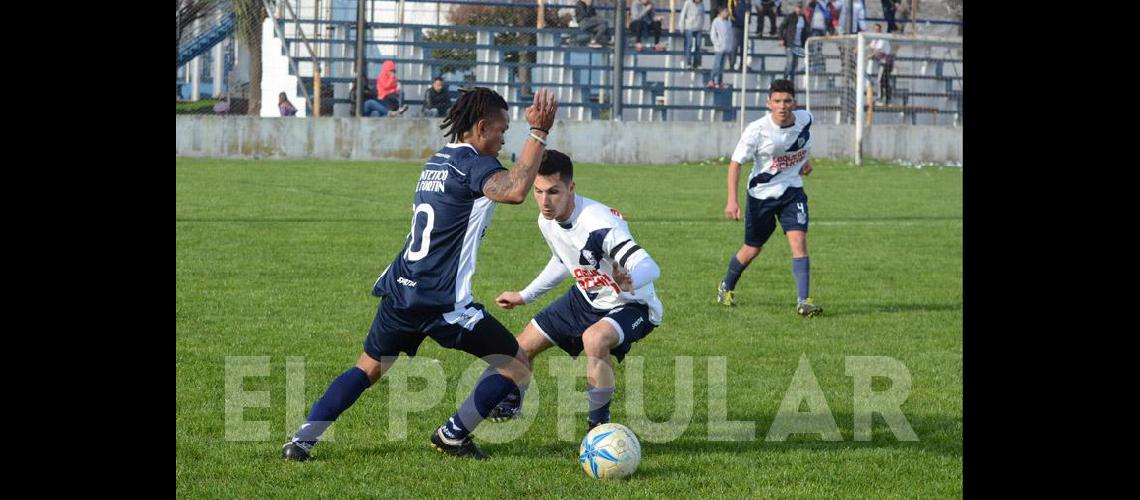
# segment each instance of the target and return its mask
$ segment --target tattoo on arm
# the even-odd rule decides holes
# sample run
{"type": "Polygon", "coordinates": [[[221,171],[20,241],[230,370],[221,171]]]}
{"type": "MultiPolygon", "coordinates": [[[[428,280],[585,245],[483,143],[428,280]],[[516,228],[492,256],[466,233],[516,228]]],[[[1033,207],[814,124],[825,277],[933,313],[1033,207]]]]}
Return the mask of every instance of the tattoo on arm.
{"type": "Polygon", "coordinates": [[[493,199],[501,199],[513,192],[520,179],[516,178],[515,173],[520,169],[516,169],[512,171],[499,171],[486,180],[483,187],[484,194],[493,199]]]}

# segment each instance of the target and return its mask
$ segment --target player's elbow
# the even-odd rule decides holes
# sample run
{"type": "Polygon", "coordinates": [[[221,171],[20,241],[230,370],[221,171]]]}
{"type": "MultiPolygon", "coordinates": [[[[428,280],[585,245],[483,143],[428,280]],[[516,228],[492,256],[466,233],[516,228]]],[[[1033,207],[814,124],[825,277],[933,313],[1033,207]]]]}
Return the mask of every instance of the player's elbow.
{"type": "Polygon", "coordinates": [[[656,281],[660,276],[660,269],[658,265],[651,258],[647,258],[645,264],[647,268],[645,274],[645,283],[652,283],[656,281]]]}
{"type": "Polygon", "coordinates": [[[525,202],[527,193],[525,191],[520,193],[507,193],[502,195],[502,199],[496,200],[495,201],[507,204],[517,205],[525,202]]]}
{"type": "Polygon", "coordinates": [[[484,194],[493,201],[499,203],[516,205],[521,204],[526,200],[527,191],[517,192],[509,192],[488,192],[484,194]]]}

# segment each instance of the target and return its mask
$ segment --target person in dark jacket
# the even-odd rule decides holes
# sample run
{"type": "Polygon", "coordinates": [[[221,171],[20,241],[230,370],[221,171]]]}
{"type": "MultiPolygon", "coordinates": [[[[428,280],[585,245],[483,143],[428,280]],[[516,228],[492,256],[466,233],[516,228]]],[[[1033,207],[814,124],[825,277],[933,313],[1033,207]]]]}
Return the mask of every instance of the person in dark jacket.
{"type": "Polygon", "coordinates": [[[431,87],[425,92],[424,101],[423,115],[428,116],[442,117],[446,116],[451,105],[449,94],[446,85],[441,77],[436,77],[433,81],[431,87]]]}
{"type": "Polygon", "coordinates": [[[803,44],[809,33],[807,22],[803,16],[803,10],[799,3],[793,6],[793,12],[787,15],[784,20],[781,33],[781,44],[785,49],[787,61],[784,72],[784,79],[793,80],[799,58],[803,56],[803,44]]]}
{"type": "Polygon", "coordinates": [[[580,29],[590,34],[590,39],[589,46],[597,48],[609,43],[612,30],[606,20],[600,16],[592,5],[592,0],[578,0],[575,9],[575,18],[580,29]]]}

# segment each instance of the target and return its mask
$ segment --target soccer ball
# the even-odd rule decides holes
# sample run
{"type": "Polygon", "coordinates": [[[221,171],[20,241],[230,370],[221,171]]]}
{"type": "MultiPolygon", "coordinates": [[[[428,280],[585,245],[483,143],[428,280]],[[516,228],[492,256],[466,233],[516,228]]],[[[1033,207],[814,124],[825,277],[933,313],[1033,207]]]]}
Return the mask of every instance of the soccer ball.
{"type": "Polygon", "coordinates": [[[621,424],[607,423],[595,427],[584,437],[579,450],[579,460],[587,475],[596,479],[618,479],[628,477],[635,472],[641,462],[641,448],[637,437],[631,430],[621,424]]]}

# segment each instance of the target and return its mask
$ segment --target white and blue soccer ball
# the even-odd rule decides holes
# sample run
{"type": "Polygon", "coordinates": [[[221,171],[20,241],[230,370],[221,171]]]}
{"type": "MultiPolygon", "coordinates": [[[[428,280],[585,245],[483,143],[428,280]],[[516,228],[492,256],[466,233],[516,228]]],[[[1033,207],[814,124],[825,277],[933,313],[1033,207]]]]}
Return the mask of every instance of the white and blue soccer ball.
{"type": "Polygon", "coordinates": [[[595,427],[584,437],[579,450],[579,460],[587,475],[596,479],[620,479],[632,475],[637,469],[641,460],[641,448],[638,438],[630,429],[620,424],[608,423],[595,427]]]}

